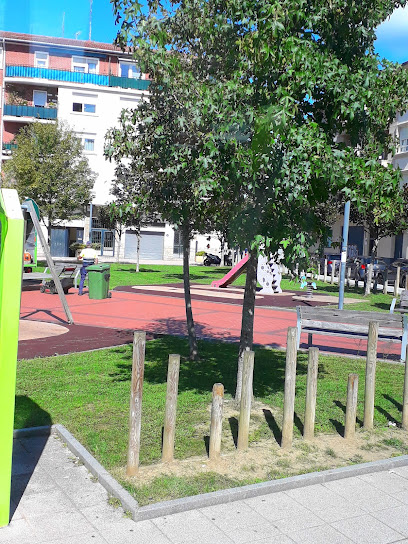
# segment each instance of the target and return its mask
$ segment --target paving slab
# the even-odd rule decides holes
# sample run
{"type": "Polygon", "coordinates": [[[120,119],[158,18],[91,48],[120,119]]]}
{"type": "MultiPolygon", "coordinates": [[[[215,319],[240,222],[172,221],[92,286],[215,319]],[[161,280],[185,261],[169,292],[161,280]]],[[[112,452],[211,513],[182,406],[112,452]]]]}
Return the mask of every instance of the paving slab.
{"type": "Polygon", "coordinates": [[[365,544],[408,544],[408,509],[405,485],[408,480],[408,473],[405,466],[379,471],[379,464],[371,464],[373,472],[367,472],[367,463],[359,476],[344,477],[344,471],[331,472],[331,479],[338,473],[338,478],[328,482],[302,486],[294,488],[258,496],[190,510],[171,515],[161,515],[153,519],[136,522],[130,519],[121,507],[116,508],[108,502],[109,494],[53,433],[38,437],[15,438],[14,445],[17,473],[13,469],[12,486],[12,515],[10,525],[0,529],[0,544],[208,544],[365,544]]]}

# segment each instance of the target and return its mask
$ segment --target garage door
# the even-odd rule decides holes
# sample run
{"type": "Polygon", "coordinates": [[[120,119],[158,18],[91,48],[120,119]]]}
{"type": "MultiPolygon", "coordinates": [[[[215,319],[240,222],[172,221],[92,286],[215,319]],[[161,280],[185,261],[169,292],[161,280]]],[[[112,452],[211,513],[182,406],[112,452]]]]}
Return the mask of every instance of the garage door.
{"type": "MultiPolygon", "coordinates": [[[[141,234],[140,251],[140,259],[152,259],[159,260],[163,259],[164,236],[163,232],[144,232],[141,234]]],[[[134,231],[127,231],[125,235],[125,259],[137,259],[137,237],[134,231]]]]}

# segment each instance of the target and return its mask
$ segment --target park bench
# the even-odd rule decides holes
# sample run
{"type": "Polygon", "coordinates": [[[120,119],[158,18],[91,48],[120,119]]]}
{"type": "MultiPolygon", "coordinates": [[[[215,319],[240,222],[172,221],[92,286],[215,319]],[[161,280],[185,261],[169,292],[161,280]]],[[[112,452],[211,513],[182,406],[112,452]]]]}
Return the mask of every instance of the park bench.
{"type": "Polygon", "coordinates": [[[392,314],[395,312],[404,313],[408,313],[408,290],[403,290],[400,296],[400,298],[399,307],[395,308],[396,304],[397,298],[393,298],[390,308],[390,314],[392,314]]]}
{"type": "Polygon", "coordinates": [[[364,339],[368,338],[369,321],[379,321],[379,331],[378,340],[386,342],[392,342],[401,343],[401,361],[405,361],[405,357],[408,337],[408,315],[399,315],[374,312],[350,311],[326,308],[327,307],[297,307],[298,348],[300,344],[300,336],[302,331],[308,333],[308,345],[312,346],[313,334],[326,335],[333,335],[351,338],[364,339]]]}

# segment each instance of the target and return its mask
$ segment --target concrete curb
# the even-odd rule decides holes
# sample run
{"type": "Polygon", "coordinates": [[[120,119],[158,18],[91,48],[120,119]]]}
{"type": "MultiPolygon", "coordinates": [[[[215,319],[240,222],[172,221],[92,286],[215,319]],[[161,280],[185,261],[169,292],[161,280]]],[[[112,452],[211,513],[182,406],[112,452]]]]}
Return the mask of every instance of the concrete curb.
{"type": "Polygon", "coordinates": [[[111,475],[82,445],[63,425],[57,424],[52,426],[52,431],[61,438],[73,454],[77,456],[85,466],[94,476],[98,478],[99,483],[107,490],[109,494],[119,499],[124,510],[132,513],[132,517],[136,511],[140,508],[137,502],[111,475]]]}
{"type": "Polygon", "coordinates": [[[354,465],[318,472],[311,473],[224,490],[139,507],[138,503],[72,435],[63,425],[57,425],[14,430],[14,438],[22,438],[41,435],[57,434],[67,445],[71,452],[79,458],[90,472],[94,475],[109,493],[120,500],[125,511],[129,511],[135,521],[140,521],[219,504],[227,503],[277,492],[286,491],[346,478],[359,476],[370,473],[391,470],[395,468],[408,465],[408,455],[401,456],[373,462],[354,465]]]}

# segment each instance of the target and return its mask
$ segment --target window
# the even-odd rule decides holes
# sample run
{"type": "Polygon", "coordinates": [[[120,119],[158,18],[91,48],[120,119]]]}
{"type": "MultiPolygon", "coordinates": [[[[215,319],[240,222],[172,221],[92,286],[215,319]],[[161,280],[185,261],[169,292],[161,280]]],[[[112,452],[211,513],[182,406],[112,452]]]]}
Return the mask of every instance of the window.
{"type": "Polygon", "coordinates": [[[94,147],[95,141],[94,139],[86,138],[84,140],[84,150],[87,151],[94,151],[94,147]]]}
{"type": "Polygon", "coordinates": [[[36,51],[34,55],[34,63],[35,67],[40,68],[48,68],[48,53],[44,52],[36,51]]]}
{"type": "Polygon", "coordinates": [[[86,113],[94,113],[96,112],[96,108],[95,104],[84,104],[84,110],[82,110],[86,113]]]}
{"type": "Polygon", "coordinates": [[[96,112],[96,108],[95,104],[86,104],[74,102],[72,111],[77,112],[91,113],[95,113],[96,112]]]}
{"type": "Polygon", "coordinates": [[[137,64],[127,61],[120,61],[120,75],[121,77],[132,78],[136,78],[140,77],[140,71],[136,65],[137,64]]]}
{"type": "Polygon", "coordinates": [[[400,152],[407,152],[408,150],[408,127],[404,127],[400,128],[400,152]]]}
{"type": "Polygon", "coordinates": [[[98,72],[98,60],[84,57],[72,56],[72,67],[74,72],[97,74],[98,72]]]}
{"type": "Polygon", "coordinates": [[[42,91],[34,90],[33,93],[33,105],[37,107],[45,107],[47,103],[47,93],[46,91],[42,91]]]}

